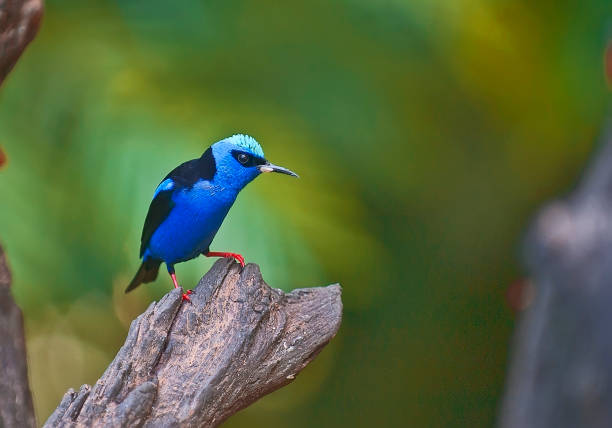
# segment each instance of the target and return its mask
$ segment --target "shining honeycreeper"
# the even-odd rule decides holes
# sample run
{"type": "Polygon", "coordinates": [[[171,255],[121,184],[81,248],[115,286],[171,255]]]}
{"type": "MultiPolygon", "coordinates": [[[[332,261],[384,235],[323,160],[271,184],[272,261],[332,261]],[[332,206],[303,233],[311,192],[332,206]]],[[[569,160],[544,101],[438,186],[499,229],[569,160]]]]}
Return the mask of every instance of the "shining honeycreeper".
{"type": "MultiPolygon", "coordinates": [[[[238,194],[246,185],[263,172],[275,172],[298,177],[295,173],[285,168],[274,165],[266,160],[260,144],[253,138],[247,135],[238,134],[217,142],[207,149],[200,158],[187,161],[174,169],[165,177],[156,189],[145,220],[141,238],[140,256],[142,263],[137,273],[126,289],[126,293],[142,284],[154,281],[157,277],[160,264],[164,262],[171,277],[175,288],[179,287],[175,274],[174,265],[194,258],[202,254],[208,257],[232,257],[244,267],[244,258],[239,254],[227,252],[210,252],[209,247],[217,232],[238,194]]],[[[188,301],[191,290],[182,295],[188,301]]]]}

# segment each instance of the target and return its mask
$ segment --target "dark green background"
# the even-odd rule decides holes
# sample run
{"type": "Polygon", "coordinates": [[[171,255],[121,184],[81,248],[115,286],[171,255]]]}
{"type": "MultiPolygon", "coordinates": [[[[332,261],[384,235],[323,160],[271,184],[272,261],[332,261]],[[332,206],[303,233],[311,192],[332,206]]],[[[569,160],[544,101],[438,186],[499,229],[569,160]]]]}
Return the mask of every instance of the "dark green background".
{"type": "MultiPolygon", "coordinates": [[[[49,1],[40,32],[0,91],[0,143],[10,159],[0,174],[0,235],[14,274],[14,292],[26,316],[31,380],[39,422],[43,422],[68,388],[95,382],[122,343],[130,321],[172,286],[166,276],[126,297],[122,291],[137,268],[140,230],[153,190],[168,171],[181,162],[200,155],[212,142],[237,132],[247,132],[260,140],[269,159],[299,172],[301,180],[265,175],[244,190],[211,248],[240,252],[260,266],[269,284],[286,289],[339,282],[343,285],[344,317],[340,333],[298,380],[230,419],[226,426],[424,426],[492,426],[499,403],[514,317],[504,300],[505,289],[521,276],[519,245],[530,215],[545,200],[570,188],[586,161],[603,122],[609,98],[601,64],[612,13],[611,1],[352,0],[292,2],[253,1],[49,1]]],[[[213,262],[202,258],[176,267],[181,283],[191,287],[213,262]]]]}

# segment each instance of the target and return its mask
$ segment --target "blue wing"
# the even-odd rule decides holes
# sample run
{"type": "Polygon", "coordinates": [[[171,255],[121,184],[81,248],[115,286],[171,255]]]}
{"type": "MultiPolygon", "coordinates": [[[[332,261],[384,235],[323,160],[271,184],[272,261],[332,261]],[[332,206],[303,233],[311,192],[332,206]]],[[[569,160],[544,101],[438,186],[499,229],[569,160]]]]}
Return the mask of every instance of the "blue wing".
{"type": "Polygon", "coordinates": [[[152,236],[157,229],[169,215],[175,205],[172,198],[175,191],[193,186],[198,180],[212,180],[216,172],[216,163],[213,155],[212,148],[209,147],[199,159],[193,159],[182,164],[177,167],[167,175],[157,188],[147,214],[141,237],[140,257],[142,257],[150,242],[152,236]]]}

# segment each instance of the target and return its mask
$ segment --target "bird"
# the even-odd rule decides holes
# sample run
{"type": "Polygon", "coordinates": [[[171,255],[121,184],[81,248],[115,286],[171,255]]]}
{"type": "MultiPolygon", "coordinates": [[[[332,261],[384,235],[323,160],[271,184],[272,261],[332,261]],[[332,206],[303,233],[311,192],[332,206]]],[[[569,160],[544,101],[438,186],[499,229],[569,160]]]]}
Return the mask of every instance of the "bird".
{"type": "MultiPolygon", "coordinates": [[[[157,278],[161,262],[165,263],[175,288],[180,288],[175,273],[175,264],[193,259],[201,255],[209,257],[229,257],[235,259],[244,268],[245,262],[243,255],[231,252],[210,251],[210,246],[221,225],[241,190],[248,184],[261,174],[273,172],[298,177],[296,173],[286,168],[272,164],[265,157],[262,147],[253,137],[243,134],[236,134],[216,142],[206,149],[201,157],[184,162],[169,173],[156,188],[145,219],[141,237],[140,254],[142,261],[139,269],[125,291],[127,293],[144,283],[150,283],[157,278]]],[[[190,300],[191,289],[183,293],[183,300],[190,300]]]]}

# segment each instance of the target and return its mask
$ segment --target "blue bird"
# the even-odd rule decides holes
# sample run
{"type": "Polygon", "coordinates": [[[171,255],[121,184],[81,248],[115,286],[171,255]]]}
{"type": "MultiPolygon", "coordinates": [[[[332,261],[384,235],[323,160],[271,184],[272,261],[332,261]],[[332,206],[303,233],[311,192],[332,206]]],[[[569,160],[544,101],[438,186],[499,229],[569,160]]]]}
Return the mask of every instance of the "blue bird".
{"type": "MultiPolygon", "coordinates": [[[[165,177],[156,189],[145,220],[141,238],[140,256],[142,263],[137,273],[126,289],[126,293],[142,284],[154,281],[157,277],[160,265],[164,261],[175,288],[179,288],[174,269],[174,265],[194,258],[202,254],[208,257],[232,257],[244,267],[244,258],[239,254],[228,252],[210,252],[209,247],[238,194],[245,186],[262,173],[275,172],[297,177],[295,173],[285,168],[272,164],[266,160],[260,144],[253,138],[247,135],[238,134],[217,142],[208,148],[200,158],[187,161],[174,169],[165,177]]],[[[189,300],[189,291],[183,295],[184,300],[189,300]]]]}

